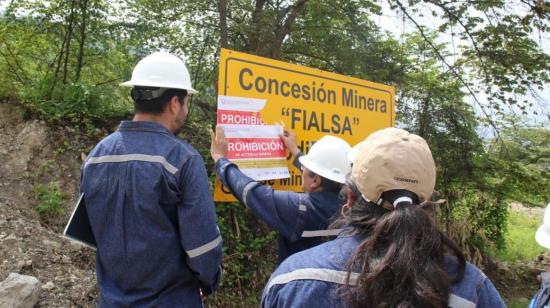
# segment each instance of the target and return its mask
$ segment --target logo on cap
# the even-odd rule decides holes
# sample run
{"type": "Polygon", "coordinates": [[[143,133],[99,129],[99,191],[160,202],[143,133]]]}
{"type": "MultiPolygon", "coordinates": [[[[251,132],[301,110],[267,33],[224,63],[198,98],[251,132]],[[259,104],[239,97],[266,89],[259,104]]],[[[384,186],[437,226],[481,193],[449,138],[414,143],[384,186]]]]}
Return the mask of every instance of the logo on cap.
{"type": "Polygon", "coordinates": [[[410,179],[398,177],[394,177],[394,180],[398,181],[411,183],[416,184],[420,183],[419,182],[418,180],[414,179],[410,179]]]}

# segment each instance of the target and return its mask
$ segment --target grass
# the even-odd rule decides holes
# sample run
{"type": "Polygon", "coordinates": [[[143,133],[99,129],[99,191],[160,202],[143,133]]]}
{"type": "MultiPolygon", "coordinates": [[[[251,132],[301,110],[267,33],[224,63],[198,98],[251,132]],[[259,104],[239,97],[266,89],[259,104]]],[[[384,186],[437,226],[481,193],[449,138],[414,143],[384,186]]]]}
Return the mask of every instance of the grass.
{"type": "Polygon", "coordinates": [[[40,184],[35,185],[32,190],[34,199],[38,200],[38,203],[35,208],[38,213],[42,215],[51,215],[55,216],[63,214],[63,204],[64,196],[58,183],[53,182],[48,185],[40,184]]]}
{"type": "Polygon", "coordinates": [[[547,249],[537,244],[535,240],[535,233],[539,226],[542,222],[543,218],[542,214],[540,215],[525,211],[521,211],[509,210],[509,218],[507,230],[505,237],[505,249],[495,250],[492,252],[499,260],[511,262],[519,261],[532,260],[542,252],[546,251],[547,249]]]}
{"type": "Polygon", "coordinates": [[[528,306],[530,302],[530,299],[524,298],[516,298],[506,302],[506,306],[509,308],[524,308],[528,306]]]}
{"type": "MultiPolygon", "coordinates": [[[[505,235],[505,248],[498,250],[493,248],[489,252],[498,259],[513,264],[517,261],[527,261],[534,260],[541,252],[549,251],[537,243],[535,239],[535,234],[543,219],[544,212],[537,209],[521,208],[509,209],[507,228],[505,235]]],[[[528,294],[522,293],[521,297],[510,297],[505,299],[507,307],[515,308],[526,307],[529,305],[530,299],[536,292],[532,290],[532,294],[528,294]]],[[[509,292],[505,292],[501,295],[505,296],[509,292]]],[[[518,294],[511,296],[520,296],[518,294]]],[[[515,294],[515,291],[510,294],[515,294]]]]}

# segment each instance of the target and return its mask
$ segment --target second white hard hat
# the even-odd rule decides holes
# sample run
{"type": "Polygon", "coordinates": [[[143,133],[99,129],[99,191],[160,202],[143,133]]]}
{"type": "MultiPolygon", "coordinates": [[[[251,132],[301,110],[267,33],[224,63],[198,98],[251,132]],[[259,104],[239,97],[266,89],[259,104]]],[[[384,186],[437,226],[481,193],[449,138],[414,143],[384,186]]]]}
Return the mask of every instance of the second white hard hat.
{"type": "Polygon", "coordinates": [[[189,72],[184,62],[178,57],[172,54],[165,52],[155,52],[144,58],[136,65],[133,71],[131,80],[120,84],[123,86],[132,87],[136,86],[153,87],[177,89],[182,89],[187,90],[189,94],[193,94],[198,93],[192,86],[189,72]]]}
{"type": "Polygon", "coordinates": [[[538,243],[542,246],[550,249],[550,203],[549,203],[545,210],[543,223],[538,229],[535,235],[535,238],[538,243]]]}
{"type": "Polygon", "coordinates": [[[351,148],[347,142],[340,138],[333,136],[324,136],[312,146],[307,155],[302,156],[298,159],[302,165],[313,172],[320,176],[339,183],[345,183],[346,176],[351,170],[351,164],[347,156],[348,152],[351,148]]]}

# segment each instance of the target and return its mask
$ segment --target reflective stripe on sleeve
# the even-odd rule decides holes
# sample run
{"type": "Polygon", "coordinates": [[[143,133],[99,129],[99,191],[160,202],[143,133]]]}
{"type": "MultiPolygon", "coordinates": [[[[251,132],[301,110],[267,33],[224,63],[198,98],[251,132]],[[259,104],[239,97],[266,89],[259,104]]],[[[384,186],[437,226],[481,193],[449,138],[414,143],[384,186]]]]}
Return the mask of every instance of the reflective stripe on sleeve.
{"type": "Polygon", "coordinates": [[[245,185],[242,196],[243,202],[246,206],[248,206],[247,201],[247,196],[250,190],[258,185],[259,185],[259,183],[254,181],[251,182],[245,185]]]}
{"type": "Polygon", "coordinates": [[[304,231],[301,236],[304,237],[314,237],[331,236],[335,236],[339,235],[342,231],[342,229],[331,229],[327,230],[320,230],[308,231],[304,231]]]}
{"type": "Polygon", "coordinates": [[[451,308],[475,308],[476,304],[475,303],[451,293],[449,296],[449,301],[448,306],[451,308]]]}
{"type": "MultiPolygon", "coordinates": [[[[330,269],[310,268],[306,268],[302,269],[298,269],[288,273],[282,274],[271,279],[266,286],[267,293],[273,285],[286,284],[298,280],[314,280],[328,282],[344,285],[356,286],[359,275],[359,273],[353,272],[349,274],[349,283],[347,283],[348,272],[330,269]]],[[[474,308],[476,307],[475,303],[451,293],[449,295],[449,307],[454,308],[474,308]]]]}
{"type": "Polygon", "coordinates": [[[153,162],[162,164],[165,169],[172,174],[175,174],[178,170],[177,168],[168,162],[165,158],[161,156],[140,154],[128,154],[124,155],[109,155],[89,158],[85,165],[91,164],[110,163],[116,163],[132,161],[140,161],[153,162]]]}
{"type": "MultiPolygon", "coordinates": [[[[329,269],[307,268],[303,268],[305,269],[300,269],[287,273],[277,276],[271,279],[266,287],[267,291],[273,286],[279,284],[285,284],[295,280],[315,280],[336,283],[345,285],[348,273],[349,272],[329,269]]],[[[349,285],[355,285],[359,274],[357,273],[351,273],[350,276],[349,285]]]]}
{"type": "Polygon", "coordinates": [[[190,258],[194,258],[206,253],[215,248],[222,242],[222,238],[220,234],[216,239],[204,245],[194,249],[187,251],[186,252],[190,258]]]}

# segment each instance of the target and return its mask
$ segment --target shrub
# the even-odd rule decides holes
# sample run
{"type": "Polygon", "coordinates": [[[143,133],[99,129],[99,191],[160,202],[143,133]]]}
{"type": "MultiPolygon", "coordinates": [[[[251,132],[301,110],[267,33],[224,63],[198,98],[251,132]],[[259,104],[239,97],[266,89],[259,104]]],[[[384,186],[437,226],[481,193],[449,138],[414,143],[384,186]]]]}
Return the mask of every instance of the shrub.
{"type": "Polygon", "coordinates": [[[446,232],[461,248],[469,261],[481,267],[484,265],[484,255],[489,251],[496,248],[501,250],[505,245],[505,236],[508,220],[508,214],[507,203],[499,199],[493,195],[474,188],[464,188],[461,190],[453,189],[449,199],[449,203],[445,205],[437,211],[437,220],[446,232]]]}
{"type": "Polygon", "coordinates": [[[32,190],[33,198],[38,201],[37,205],[35,207],[36,211],[41,215],[46,215],[57,216],[62,215],[64,211],[63,206],[64,196],[58,183],[56,182],[52,182],[48,185],[40,184],[35,185],[32,190]]]}
{"type": "Polygon", "coordinates": [[[506,244],[504,248],[492,250],[491,253],[499,259],[499,260],[512,262],[519,261],[527,261],[535,259],[540,254],[547,250],[543,247],[538,245],[535,239],[535,234],[539,226],[543,220],[543,211],[529,211],[527,207],[522,210],[509,209],[509,222],[505,238],[506,244]]]}
{"type": "Polygon", "coordinates": [[[52,121],[56,121],[67,120],[71,122],[78,122],[84,119],[98,119],[122,117],[131,111],[131,106],[118,99],[118,96],[113,88],[107,86],[101,87],[78,82],[59,86],[52,90],[53,80],[46,78],[31,85],[23,89],[19,94],[27,107],[34,111],[47,120],[52,121]],[[114,103],[119,101],[122,103],[114,103]]]}
{"type": "Polygon", "coordinates": [[[256,218],[252,214],[244,205],[237,203],[216,203],[218,222],[224,241],[224,260],[223,264],[224,276],[219,289],[212,298],[207,301],[207,307],[227,307],[230,302],[235,307],[258,307],[262,291],[271,273],[275,269],[277,257],[276,246],[276,232],[270,230],[256,218]]]}

